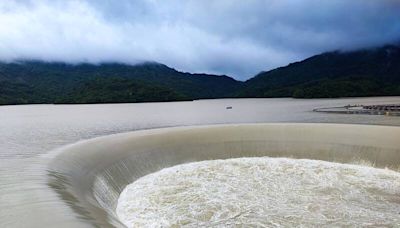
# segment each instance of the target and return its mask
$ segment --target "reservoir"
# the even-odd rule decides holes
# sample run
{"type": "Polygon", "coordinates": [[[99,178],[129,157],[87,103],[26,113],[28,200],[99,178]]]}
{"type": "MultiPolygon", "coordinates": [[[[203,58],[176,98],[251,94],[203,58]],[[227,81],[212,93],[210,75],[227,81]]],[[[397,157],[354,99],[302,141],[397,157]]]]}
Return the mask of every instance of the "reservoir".
{"type": "MultiPolygon", "coordinates": [[[[115,207],[114,202],[119,195],[112,195],[113,190],[104,187],[111,186],[121,191],[132,182],[131,176],[116,175],[123,181],[114,179],[115,183],[125,183],[114,187],[105,182],[110,180],[96,173],[102,172],[99,167],[106,167],[114,157],[110,155],[112,151],[104,152],[101,158],[95,155],[95,150],[105,148],[102,138],[96,139],[95,143],[81,151],[76,150],[77,146],[73,146],[73,153],[65,153],[58,148],[83,140],[115,134],[147,129],[189,126],[268,123],[282,124],[293,123],[309,123],[354,124],[388,126],[400,126],[400,118],[394,116],[333,114],[312,112],[312,109],[344,106],[354,104],[360,105],[393,104],[400,103],[400,97],[377,97],[371,98],[321,99],[312,100],[292,99],[234,99],[202,100],[189,102],[152,103],[130,104],[68,105],[42,105],[0,106],[0,227],[26,227],[26,223],[33,227],[92,227],[96,226],[105,227],[109,225],[123,226],[117,222],[98,221],[97,216],[107,218],[106,213],[116,216],[116,212],[101,209],[115,207]],[[88,192],[90,188],[96,189],[96,194],[86,202],[82,202],[81,194],[66,194],[75,191],[74,186],[82,186],[82,194],[88,192]],[[85,186],[85,175],[93,177],[94,186],[85,186]],[[87,160],[86,169],[79,169],[87,160]]],[[[371,203],[389,211],[398,200],[398,192],[392,191],[394,182],[398,176],[396,169],[384,170],[385,164],[395,159],[387,159],[376,169],[368,163],[367,168],[358,166],[344,167],[360,176],[365,175],[365,169],[372,169],[371,183],[376,184],[373,190],[379,193],[371,195],[371,200],[364,203],[371,203]],[[382,178],[388,182],[380,182],[377,177],[382,178]],[[380,203],[386,200],[388,204],[380,203]]],[[[339,175],[341,171],[330,173],[324,173],[327,167],[331,167],[332,163],[315,164],[313,159],[318,160],[323,158],[315,156],[306,162],[294,163],[302,168],[319,165],[322,173],[328,175],[339,175]]],[[[136,179],[167,167],[149,165],[151,160],[142,159],[143,169],[134,171],[139,175],[136,179]]],[[[166,166],[178,165],[182,163],[197,162],[197,160],[167,161],[174,156],[163,157],[166,166]]],[[[367,154],[374,154],[372,143],[370,147],[361,150],[367,154]]],[[[353,191],[367,191],[361,184],[351,189],[353,191]]],[[[396,146],[388,149],[388,155],[395,156],[396,146]]],[[[382,139],[389,140],[397,135],[381,135],[382,139]]],[[[397,132],[394,127],[381,132],[397,132]]],[[[356,138],[363,129],[351,133],[356,138]]],[[[349,186],[331,191],[347,191],[349,186]]],[[[277,161],[292,164],[290,159],[277,161]]],[[[380,215],[391,219],[393,214],[380,215]]],[[[261,146],[257,145],[254,151],[259,152],[261,146]]],[[[343,151],[351,151],[348,147],[342,147],[343,151]]],[[[312,210],[316,210],[314,205],[307,205],[312,210]]],[[[234,216],[235,210],[226,212],[234,216]]],[[[198,146],[192,148],[197,151],[201,151],[198,146]]],[[[391,220],[391,225],[396,224],[396,220],[391,220]]],[[[167,142],[174,141],[172,135],[167,142]]],[[[259,161],[244,160],[251,163],[259,161]]],[[[130,167],[118,166],[126,168],[130,172],[130,167]]],[[[248,207],[252,210],[259,207],[248,207]]]]}

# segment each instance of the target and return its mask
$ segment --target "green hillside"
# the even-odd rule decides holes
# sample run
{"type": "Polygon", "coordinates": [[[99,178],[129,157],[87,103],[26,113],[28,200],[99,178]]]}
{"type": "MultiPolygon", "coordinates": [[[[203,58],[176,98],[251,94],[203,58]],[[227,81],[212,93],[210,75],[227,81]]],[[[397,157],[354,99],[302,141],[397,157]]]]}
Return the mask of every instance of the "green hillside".
{"type": "Polygon", "coordinates": [[[147,83],[140,82],[136,80],[121,78],[116,78],[99,78],[91,80],[76,88],[66,95],[59,98],[56,102],[59,103],[125,103],[165,101],[171,101],[188,100],[189,98],[170,89],[147,83]]]}
{"type": "Polygon", "coordinates": [[[287,97],[310,98],[362,96],[400,95],[400,48],[397,46],[384,46],[386,47],[349,52],[331,52],[317,55],[302,61],[290,64],[288,66],[261,73],[246,82],[243,87],[237,94],[241,97],[287,97]]]}
{"type": "MultiPolygon", "coordinates": [[[[154,92],[158,89],[163,92],[168,91],[171,93],[164,99],[169,100],[212,98],[216,98],[231,97],[239,88],[242,83],[229,77],[212,75],[183,73],[158,63],[147,63],[138,65],[110,64],[92,65],[94,64],[81,64],[75,65],[60,63],[50,63],[35,61],[26,61],[17,63],[0,63],[0,104],[54,103],[67,101],[72,104],[75,98],[77,103],[82,103],[85,99],[78,98],[79,94],[87,96],[89,92],[93,94],[98,94],[102,93],[93,89],[107,89],[106,91],[111,92],[112,84],[116,83],[120,84],[123,79],[130,85],[138,85],[134,88],[140,87],[140,96],[136,99],[146,101],[157,101],[164,100],[160,97],[152,96],[149,93],[154,92]],[[144,94],[148,95],[148,99],[143,98],[144,94]],[[90,91],[83,91],[84,88],[90,89],[90,91]],[[103,88],[99,84],[104,83],[103,88]]],[[[105,99],[109,102],[122,102],[125,98],[109,95],[115,99],[105,99]]],[[[132,90],[127,86],[118,89],[125,89],[127,93],[132,90]]],[[[132,96],[128,100],[135,100],[132,96]]],[[[139,92],[134,94],[139,96],[139,92]]]]}

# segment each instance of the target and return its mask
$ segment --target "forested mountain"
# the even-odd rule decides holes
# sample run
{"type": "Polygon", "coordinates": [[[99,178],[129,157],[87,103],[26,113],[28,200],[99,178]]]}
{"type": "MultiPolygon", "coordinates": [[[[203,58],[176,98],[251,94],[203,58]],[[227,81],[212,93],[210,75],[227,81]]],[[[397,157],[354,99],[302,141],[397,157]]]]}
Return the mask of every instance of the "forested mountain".
{"type": "Polygon", "coordinates": [[[0,63],[0,104],[57,103],[108,103],[189,100],[207,98],[242,97],[281,97],[314,98],[362,96],[400,95],[400,47],[396,45],[389,45],[384,47],[348,52],[330,52],[317,55],[302,61],[259,74],[245,82],[237,81],[229,77],[212,75],[183,73],[158,63],[145,63],[137,65],[129,65],[113,63],[96,65],[90,64],[80,64],[74,65],[62,63],[51,63],[35,61],[26,61],[14,63],[0,63]]]}
{"type": "Polygon", "coordinates": [[[99,102],[146,101],[187,100],[206,98],[219,98],[232,96],[239,88],[242,83],[229,77],[212,75],[183,73],[158,63],[145,63],[133,66],[113,63],[96,65],[90,64],[79,64],[75,65],[60,63],[51,63],[35,61],[25,61],[14,63],[0,63],[0,104],[48,103],[61,103],[66,102],[70,103],[99,102]],[[136,93],[131,94],[129,99],[118,97],[123,89],[127,94],[134,88],[141,91],[140,96],[136,93]],[[102,100],[86,100],[102,93],[102,100]],[[113,87],[114,82],[119,85],[113,87]],[[170,95],[164,96],[167,91],[170,95]],[[99,83],[104,83],[101,87],[99,83]],[[122,86],[123,81],[126,85],[122,86]]]}
{"type": "Polygon", "coordinates": [[[366,96],[395,95],[400,95],[400,46],[389,45],[384,47],[348,52],[342,52],[336,51],[314,56],[303,61],[290,64],[288,66],[261,73],[246,82],[241,90],[238,94],[241,97],[295,97],[304,98],[366,96]]]}
{"type": "Polygon", "coordinates": [[[168,88],[155,85],[151,85],[148,83],[144,83],[140,81],[130,79],[115,77],[111,77],[109,78],[97,78],[89,81],[74,89],[68,94],[59,98],[56,102],[61,103],[129,103],[142,102],[165,101],[173,101],[190,100],[187,96],[178,93],[168,88]]]}

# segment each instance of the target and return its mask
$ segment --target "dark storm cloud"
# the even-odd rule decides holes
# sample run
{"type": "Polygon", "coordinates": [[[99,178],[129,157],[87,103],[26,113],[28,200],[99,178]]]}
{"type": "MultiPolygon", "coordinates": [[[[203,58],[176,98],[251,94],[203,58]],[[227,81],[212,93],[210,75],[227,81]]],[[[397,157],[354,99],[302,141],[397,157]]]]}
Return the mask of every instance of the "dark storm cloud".
{"type": "Polygon", "coordinates": [[[13,0],[0,2],[0,60],[7,61],[24,58],[73,62],[94,62],[117,61],[132,64],[143,61],[157,61],[184,71],[226,74],[242,79],[249,77],[260,71],[269,69],[325,51],[339,49],[348,50],[379,45],[400,40],[400,1],[396,0],[250,0],[119,0],[63,0],[13,0]]]}

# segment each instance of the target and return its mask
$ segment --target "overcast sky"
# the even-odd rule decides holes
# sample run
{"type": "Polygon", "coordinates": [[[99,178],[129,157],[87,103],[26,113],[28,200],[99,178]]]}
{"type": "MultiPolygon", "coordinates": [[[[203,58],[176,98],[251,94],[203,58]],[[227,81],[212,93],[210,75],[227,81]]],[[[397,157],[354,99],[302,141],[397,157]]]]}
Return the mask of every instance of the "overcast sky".
{"type": "Polygon", "coordinates": [[[226,74],[242,80],[246,79],[263,70],[267,70],[323,52],[337,49],[348,50],[385,44],[400,40],[400,0],[62,0],[0,0],[0,61],[12,61],[18,59],[35,59],[48,61],[83,62],[99,63],[112,61],[132,64],[144,61],[156,61],[182,71],[226,74]]]}

